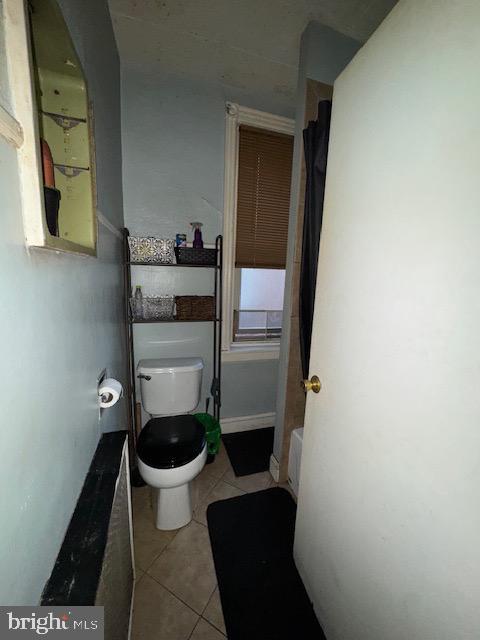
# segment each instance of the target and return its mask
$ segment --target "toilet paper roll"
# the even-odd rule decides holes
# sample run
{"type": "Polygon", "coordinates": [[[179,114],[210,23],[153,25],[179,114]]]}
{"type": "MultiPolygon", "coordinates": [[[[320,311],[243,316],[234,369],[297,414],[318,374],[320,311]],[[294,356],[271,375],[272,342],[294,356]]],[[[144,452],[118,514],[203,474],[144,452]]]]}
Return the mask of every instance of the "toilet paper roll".
{"type": "Polygon", "coordinates": [[[123,393],[123,389],[121,384],[118,380],[111,378],[107,378],[101,382],[98,389],[99,403],[100,407],[105,408],[113,406],[119,399],[123,393]]]}

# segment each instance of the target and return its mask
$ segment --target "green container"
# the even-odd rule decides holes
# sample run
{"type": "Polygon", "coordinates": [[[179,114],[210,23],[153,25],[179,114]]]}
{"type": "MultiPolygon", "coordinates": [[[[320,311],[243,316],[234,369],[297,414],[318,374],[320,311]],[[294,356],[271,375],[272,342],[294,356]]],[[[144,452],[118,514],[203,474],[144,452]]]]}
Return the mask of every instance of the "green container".
{"type": "Polygon", "coordinates": [[[212,455],[216,455],[219,451],[221,435],[221,429],[220,424],[213,416],[208,413],[198,413],[194,415],[198,421],[205,427],[208,454],[212,455]]]}

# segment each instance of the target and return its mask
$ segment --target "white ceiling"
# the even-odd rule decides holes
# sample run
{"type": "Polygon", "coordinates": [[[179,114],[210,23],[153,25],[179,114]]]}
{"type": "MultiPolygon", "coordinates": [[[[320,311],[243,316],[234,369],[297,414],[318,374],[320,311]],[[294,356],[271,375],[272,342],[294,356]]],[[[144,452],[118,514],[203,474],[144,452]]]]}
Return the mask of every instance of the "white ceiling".
{"type": "Polygon", "coordinates": [[[367,39],[395,4],[397,0],[109,0],[114,28],[122,63],[139,67],[153,68],[162,74],[186,76],[201,81],[212,80],[240,90],[255,90],[256,86],[271,90],[289,102],[294,100],[300,36],[309,21],[316,20],[360,41],[367,39]]]}

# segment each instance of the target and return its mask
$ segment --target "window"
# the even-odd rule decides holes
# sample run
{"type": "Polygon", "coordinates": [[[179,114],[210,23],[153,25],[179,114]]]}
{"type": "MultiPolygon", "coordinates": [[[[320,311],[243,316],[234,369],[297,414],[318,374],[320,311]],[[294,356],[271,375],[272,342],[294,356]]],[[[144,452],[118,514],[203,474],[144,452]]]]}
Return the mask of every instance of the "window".
{"type": "Polygon", "coordinates": [[[242,268],[236,270],[236,289],[238,295],[234,309],[233,342],[257,341],[279,341],[281,336],[285,279],[285,269],[258,269],[242,268]]]}
{"type": "Polygon", "coordinates": [[[293,124],[291,120],[241,107],[228,103],[227,108],[226,166],[225,177],[224,268],[224,338],[222,347],[225,353],[251,348],[257,358],[262,347],[266,348],[265,357],[276,357],[281,333],[288,227],[293,139],[293,124]],[[276,346],[276,354],[271,350],[276,346]]]}

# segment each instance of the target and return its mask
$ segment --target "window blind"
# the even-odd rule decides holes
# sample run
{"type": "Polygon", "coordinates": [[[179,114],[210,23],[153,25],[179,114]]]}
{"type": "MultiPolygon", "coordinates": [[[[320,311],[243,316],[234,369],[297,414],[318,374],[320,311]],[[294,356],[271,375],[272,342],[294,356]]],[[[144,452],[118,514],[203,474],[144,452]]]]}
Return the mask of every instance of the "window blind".
{"type": "Polygon", "coordinates": [[[292,136],[240,125],[239,136],[239,150],[237,202],[236,257],[236,266],[248,268],[285,268],[287,244],[293,141],[292,136]]]}

